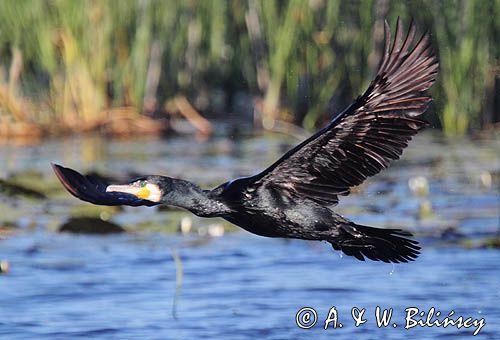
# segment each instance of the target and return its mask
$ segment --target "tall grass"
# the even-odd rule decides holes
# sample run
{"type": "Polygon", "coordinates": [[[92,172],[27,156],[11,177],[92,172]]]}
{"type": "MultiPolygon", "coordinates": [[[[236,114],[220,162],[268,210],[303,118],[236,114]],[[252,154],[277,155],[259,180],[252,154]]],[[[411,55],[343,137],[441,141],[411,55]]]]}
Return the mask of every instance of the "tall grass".
{"type": "Polygon", "coordinates": [[[0,3],[0,122],[31,122],[49,129],[54,126],[76,130],[90,128],[103,120],[112,119],[125,107],[128,115],[133,118],[145,113],[161,111],[168,100],[182,93],[197,104],[203,96],[210,98],[214,90],[223,92],[228,104],[237,92],[247,92],[263,99],[262,114],[264,124],[272,124],[275,119],[288,120],[312,129],[354,99],[367,84],[380,56],[383,18],[388,18],[392,25],[398,15],[408,23],[410,17],[414,17],[422,30],[427,29],[432,32],[440,58],[441,70],[437,85],[432,90],[436,99],[434,108],[446,133],[459,134],[500,119],[498,103],[495,99],[499,84],[500,0],[480,1],[454,0],[418,0],[405,2],[384,0],[342,1],[311,0],[161,1],[150,0],[25,1],[5,0],[0,3]]]}
{"type": "MultiPolygon", "coordinates": [[[[499,43],[500,24],[498,19],[500,14],[500,1],[490,1],[492,2],[446,0],[438,2],[428,1],[434,17],[434,28],[438,42],[441,65],[440,86],[441,96],[438,97],[441,110],[442,123],[446,134],[461,134],[470,127],[479,127],[481,120],[481,113],[488,110],[487,101],[493,101],[493,96],[487,98],[488,92],[493,93],[488,87],[492,87],[494,77],[500,78],[498,73],[500,44],[499,43]]],[[[498,106],[495,110],[500,110],[498,106]]]]}

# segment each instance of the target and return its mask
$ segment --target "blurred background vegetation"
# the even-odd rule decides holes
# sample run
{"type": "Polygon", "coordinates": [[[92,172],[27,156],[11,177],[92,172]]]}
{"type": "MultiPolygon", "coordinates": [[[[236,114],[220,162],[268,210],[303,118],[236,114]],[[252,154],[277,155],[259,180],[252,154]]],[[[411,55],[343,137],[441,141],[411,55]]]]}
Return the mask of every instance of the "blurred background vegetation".
{"type": "Polygon", "coordinates": [[[345,1],[307,0],[274,1],[238,0],[185,1],[109,0],[70,1],[66,0],[3,0],[0,4],[0,136],[20,135],[37,136],[65,132],[79,132],[107,128],[111,131],[140,131],[157,132],[166,128],[170,113],[180,111],[203,129],[204,120],[197,112],[209,118],[249,118],[267,128],[272,128],[276,122],[286,122],[312,129],[322,124],[335,112],[344,108],[365,89],[379,61],[383,40],[383,19],[387,19],[393,28],[399,15],[406,27],[413,17],[421,31],[430,30],[440,61],[439,80],[432,90],[435,102],[427,117],[448,135],[463,134],[477,129],[494,127],[500,120],[500,0],[441,0],[392,1],[386,0],[345,1]]]}

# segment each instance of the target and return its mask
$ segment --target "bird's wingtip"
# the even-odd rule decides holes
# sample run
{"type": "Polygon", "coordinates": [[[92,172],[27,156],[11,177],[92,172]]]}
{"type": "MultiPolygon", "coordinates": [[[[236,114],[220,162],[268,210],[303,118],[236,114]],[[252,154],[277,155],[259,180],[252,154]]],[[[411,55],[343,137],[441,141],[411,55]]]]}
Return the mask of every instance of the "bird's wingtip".
{"type": "Polygon", "coordinates": [[[75,174],[80,176],[82,175],[73,170],[64,167],[55,163],[51,162],[52,167],[55,174],[61,183],[66,189],[69,192],[73,195],[79,198],[78,189],[73,185],[72,181],[74,180],[75,174]]]}

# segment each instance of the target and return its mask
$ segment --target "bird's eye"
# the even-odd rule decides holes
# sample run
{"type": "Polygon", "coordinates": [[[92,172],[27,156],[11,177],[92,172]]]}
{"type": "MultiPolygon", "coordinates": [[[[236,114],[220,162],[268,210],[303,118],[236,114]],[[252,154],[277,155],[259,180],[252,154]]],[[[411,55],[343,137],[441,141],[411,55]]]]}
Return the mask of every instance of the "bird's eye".
{"type": "Polygon", "coordinates": [[[146,186],[147,182],[145,181],[140,181],[140,187],[142,188],[146,186]]]}

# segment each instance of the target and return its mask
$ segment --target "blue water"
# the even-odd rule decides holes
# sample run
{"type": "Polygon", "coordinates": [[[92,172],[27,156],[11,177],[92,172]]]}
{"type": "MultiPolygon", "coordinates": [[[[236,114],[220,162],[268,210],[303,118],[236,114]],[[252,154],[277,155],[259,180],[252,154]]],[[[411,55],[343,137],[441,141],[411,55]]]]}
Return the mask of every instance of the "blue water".
{"type": "MultiPolygon", "coordinates": [[[[444,146],[435,144],[429,136],[416,141],[401,162],[368,183],[360,193],[343,198],[339,210],[357,222],[378,226],[404,227],[416,232],[423,245],[422,255],[413,263],[396,265],[373,262],[361,262],[336,252],[326,243],[263,238],[244,232],[225,233],[222,237],[206,237],[141,231],[109,236],[70,235],[53,232],[50,225],[64,221],[70,209],[81,203],[67,194],[44,203],[0,197],[0,202],[22,211],[15,234],[0,241],[0,260],[8,260],[11,271],[0,276],[0,339],[68,339],[72,338],[127,339],[245,339],[254,338],[277,339],[398,339],[405,338],[432,339],[458,336],[469,339],[478,327],[415,327],[405,330],[405,309],[411,307],[427,312],[433,307],[441,313],[440,321],[454,310],[453,320],[460,316],[486,322],[477,337],[483,339],[500,339],[500,251],[482,248],[468,249],[459,240],[464,237],[475,241],[498,234],[499,195],[497,186],[480,185],[478,178],[486,173],[494,174],[499,168],[497,146],[455,144],[444,146]],[[406,185],[411,176],[426,176],[431,194],[425,197],[413,196],[406,185]],[[312,329],[300,329],[296,323],[296,313],[304,307],[314,308],[318,317],[312,329]],[[375,317],[376,306],[394,311],[389,327],[377,327],[375,317]],[[344,327],[322,329],[332,306],[337,311],[338,321],[344,327]],[[428,199],[435,212],[428,218],[418,217],[419,206],[428,199]],[[350,311],[365,308],[365,323],[356,328],[350,311]],[[450,226],[458,236],[450,239],[440,237],[436,231],[450,226]],[[437,165],[425,165],[428,158],[437,161],[437,165]]],[[[191,140],[107,143],[105,147],[91,145],[88,149],[101,151],[86,153],[80,139],[62,143],[57,141],[34,147],[0,147],[0,174],[35,168],[52,177],[48,162],[55,161],[84,170],[95,167],[119,174],[125,170],[162,173],[186,177],[201,183],[217,184],[226,179],[251,173],[267,164],[286,148],[276,139],[254,138],[241,143],[217,139],[194,145],[191,140]]],[[[112,218],[117,223],[168,218],[170,212],[142,209],[127,209],[112,218]]],[[[218,220],[195,220],[203,227],[218,220]]]]}
{"type": "Polygon", "coordinates": [[[66,339],[76,337],[163,339],[192,339],[202,337],[217,339],[247,339],[253,337],[274,339],[313,338],[350,338],[369,339],[385,337],[445,338],[454,335],[470,336],[475,328],[404,328],[405,308],[412,306],[427,311],[433,306],[445,315],[454,310],[455,314],[485,320],[486,324],[479,334],[482,338],[498,338],[500,314],[500,278],[498,274],[500,254],[497,250],[466,250],[455,247],[444,248],[428,247],[414,264],[396,265],[369,262],[363,263],[334,253],[327,244],[262,238],[241,232],[207,240],[203,245],[196,245],[188,238],[172,235],[76,236],[41,233],[21,235],[2,242],[2,256],[10,258],[12,272],[0,278],[1,303],[0,308],[0,335],[7,339],[66,339]],[[295,314],[304,306],[315,308],[319,321],[311,330],[300,329],[295,323],[295,314]],[[374,316],[375,306],[394,309],[393,320],[399,327],[377,328],[374,316]],[[172,255],[172,248],[180,256],[183,268],[182,285],[176,301],[176,319],[173,314],[173,303],[176,290],[176,268],[172,255]],[[337,309],[342,328],[323,330],[323,326],[329,310],[334,305],[337,309]],[[366,308],[366,323],[356,328],[350,312],[353,307],[366,308]]]}

